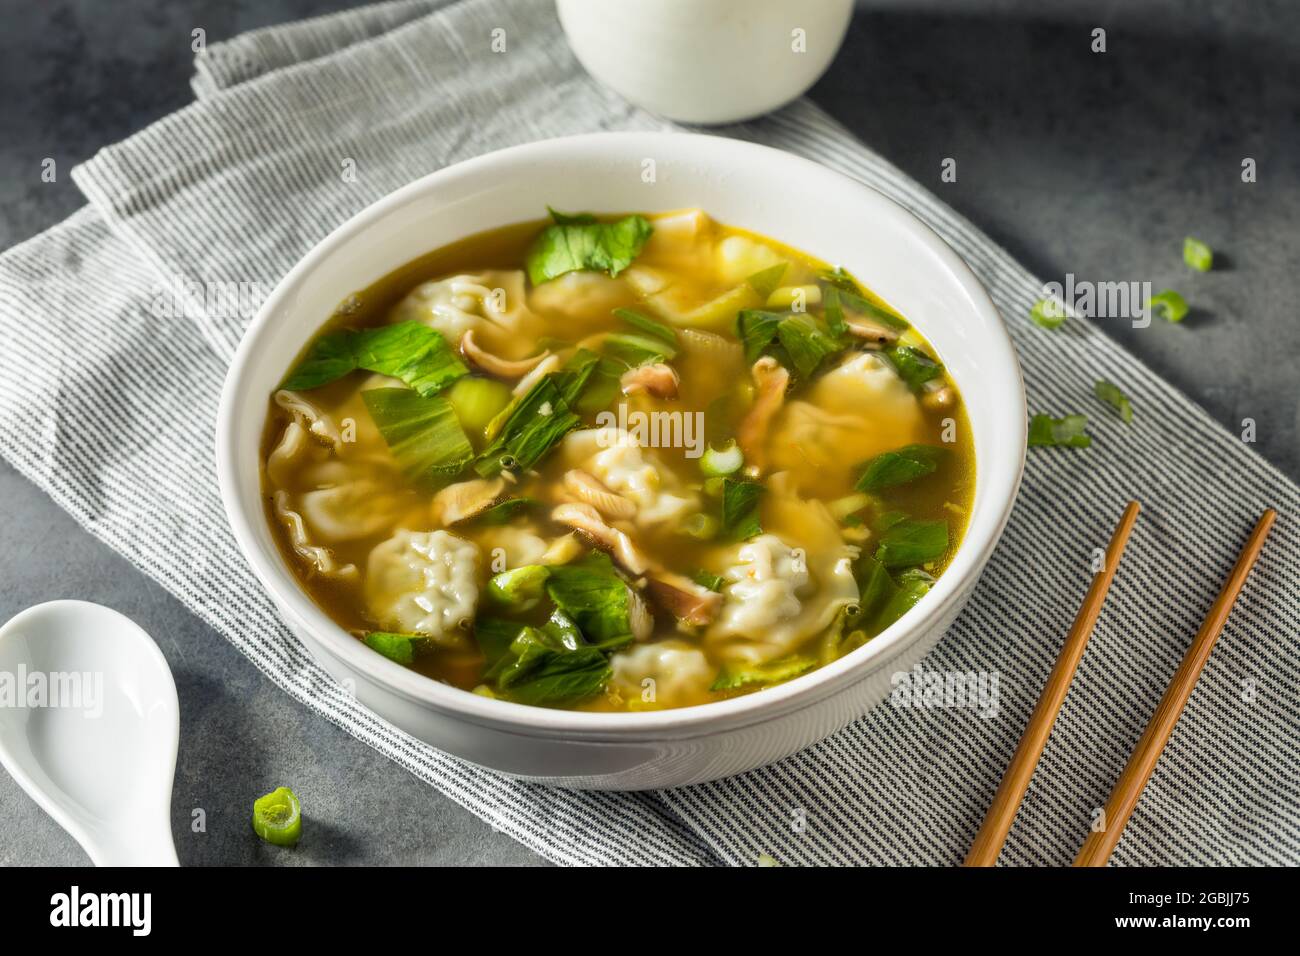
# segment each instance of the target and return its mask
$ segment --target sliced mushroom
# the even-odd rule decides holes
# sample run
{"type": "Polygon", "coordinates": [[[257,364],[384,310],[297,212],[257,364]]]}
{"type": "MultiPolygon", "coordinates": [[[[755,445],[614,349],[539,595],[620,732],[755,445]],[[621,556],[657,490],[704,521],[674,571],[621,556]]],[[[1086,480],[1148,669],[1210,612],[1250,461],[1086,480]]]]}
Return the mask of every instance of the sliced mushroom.
{"type": "Polygon", "coordinates": [[[757,390],[754,403],[740,424],[737,433],[737,440],[744,454],[747,465],[746,470],[752,474],[760,474],[766,466],[766,441],[770,423],[783,404],[785,393],[789,383],[789,372],[771,356],[762,356],[752,366],[752,374],[757,390]]]}
{"type": "Polygon", "coordinates": [[[867,348],[878,349],[894,344],[898,339],[898,332],[886,326],[864,318],[853,317],[845,319],[845,325],[852,336],[860,341],[867,348]]]}
{"type": "Polygon", "coordinates": [[[589,473],[580,469],[573,469],[565,473],[563,480],[566,490],[581,502],[592,506],[603,516],[616,520],[633,518],[636,513],[636,507],[634,503],[612,491],[596,478],[589,473]]]}
{"type": "Polygon", "coordinates": [[[552,354],[549,350],[528,358],[514,361],[504,359],[485,350],[475,342],[472,328],[464,333],[460,342],[460,348],[464,356],[473,364],[492,375],[504,378],[516,379],[526,375],[552,354]]]}
{"type": "Polygon", "coordinates": [[[504,491],[505,483],[501,477],[490,479],[474,479],[450,485],[436,493],[431,504],[431,512],[434,520],[443,526],[448,526],[476,515],[495,504],[504,491]]]}
{"type": "Polygon", "coordinates": [[[634,639],[639,642],[647,640],[654,631],[654,618],[649,608],[641,594],[629,586],[628,590],[629,598],[629,621],[634,639]]]}
{"type": "Polygon", "coordinates": [[[655,598],[679,620],[692,625],[707,625],[714,619],[722,601],[722,595],[698,584],[682,575],[666,571],[652,572],[647,579],[649,589],[655,598]]]}
{"type": "Polygon", "coordinates": [[[679,379],[678,375],[672,367],[663,363],[654,363],[640,366],[629,370],[620,377],[621,392],[625,395],[631,395],[641,392],[646,392],[657,398],[665,399],[676,398],[678,393],[679,379]]]}
{"type": "Polygon", "coordinates": [[[609,551],[617,562],[626,570],[635,575],[644,574],[649,564],[627,534],[606,524],[594,507],[580,503],[566,503],[557,506],[552,512],[552,519],[575,529],[586,535],[602,548],[609,551]]]}

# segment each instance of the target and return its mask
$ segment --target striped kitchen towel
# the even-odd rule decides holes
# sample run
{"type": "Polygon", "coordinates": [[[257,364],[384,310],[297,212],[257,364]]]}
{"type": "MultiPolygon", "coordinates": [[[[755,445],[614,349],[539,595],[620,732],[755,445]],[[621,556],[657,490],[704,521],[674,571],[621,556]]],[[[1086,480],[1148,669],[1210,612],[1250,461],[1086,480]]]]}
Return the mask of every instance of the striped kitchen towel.
{"type": "Polygon", "coordinates": [[[962,858],[1090,578],[1091,550],[1103,545],[1128,496],[1145,502],[1125,563],[1002,858],[1008,864],[1061,864],[1072,858],[1259,511],[1271,504],[1282,516],[1114,858],[1124,864],[1300,863],[1300,773],[1296,699],[1300,668],[1289,648],[1300,607],[1298,488],[1085,319],[1049,335],[1024,320],[1042,285],[985,236],[804,99],[765,119],[724,131],[809,157],[858,179],[913,210],[961,254],[987,286],[1017,342],[1032,409],[1060,413],[1086,408],[1095,379],[1118,382],[1139,412],[1131,427],[1098,413],[1089,450],[1033,450],[1011,524],[964,614],[921,666],[925,672],[997,675],[996,701],[980,709],[881,706],[822,743],[775,765],[712,784],[649,794],[572,793],[504,780],[423,745],[368,713],[319,669],[282,624],[236,550],[219,502],[212,458],[213,421],[224,369],[248,321],[247,310],[220,308],[185,291],[228,282],[268,291],[302,254],[347,216],[414,178],[462,159],[532,139],[603,129],[673,129],[594,84],[569,54],[549,4],[517,0],[402,0],[246,35],[201,53],[194,82],[198,102],[99,154],[73,172],[90,205],[61,225],[0,256],[0,451],[90,530],[161,582],[294,696],[553,861],[573,863],[753,863],[764,851],[785,863],[949,864],[962,858]],[[182,309],[159,309],[158,299],[179,291],[182,309]],[[491,52],[493,30],[505,30],[507,53],[491,52]]]}

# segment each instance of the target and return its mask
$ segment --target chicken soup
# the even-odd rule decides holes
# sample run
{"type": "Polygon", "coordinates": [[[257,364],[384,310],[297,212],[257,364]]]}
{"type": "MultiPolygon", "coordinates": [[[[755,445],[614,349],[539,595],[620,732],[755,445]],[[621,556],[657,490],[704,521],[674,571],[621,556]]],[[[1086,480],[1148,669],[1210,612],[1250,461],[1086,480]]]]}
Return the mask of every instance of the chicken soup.
{"type": "Polygon", "coordinates": [[[688,706],[755,692],[811,671],[862,646],[921,602],[958,547],[972,503],[976,467],[961,395],[934,351],[906,319],[844,272],[783,245],[689,211],[643,216],[563,215],[477,235],[422,257],[342,303],[270,398],[262,459],[267,518],[301,586],[337,623],[380,655],[467,691],[527,704],[587,710],[631,711],[688,706]]]}

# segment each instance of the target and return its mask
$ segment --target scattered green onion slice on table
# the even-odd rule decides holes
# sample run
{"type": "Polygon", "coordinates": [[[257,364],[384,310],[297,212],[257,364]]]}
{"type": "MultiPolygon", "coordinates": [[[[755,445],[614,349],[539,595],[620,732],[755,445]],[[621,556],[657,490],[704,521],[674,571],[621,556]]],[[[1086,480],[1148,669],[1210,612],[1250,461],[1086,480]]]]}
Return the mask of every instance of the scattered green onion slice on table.
{"type": "Polygon", "coordinates": [[[298,799],[291,789],[283,786],[254,801],[252,823],[255,833],[263,840],[276,846],[292,846],[298,843],[301,836],[301,807],[298,799]]]}
{"type": "Polygon", "coordinates": [[[1029,316],[1034,323],[1045,329],[1052,330],[1060,327],[1066,319],[1065,305],[1058,300],[1048,298],[1040,300],[1034,304],[1030,311],[1029,316]]]}
{"type": "Polygon", "coordinates": [[[1213,252],[1208,245],[1192,237],[1186,237],[1184,241],[1183,258],[1186,265],[1195,271],[1206,272],[1212,268],[1213,260],[1213,252]]]}
{"type": "Polygon", "coordinates": [[[1094,393],[1097,398],[1114,408],[1122,420],[1127,424],[1132,422],[1133,416],[1133,411],[1131,403],[1117,385],[1105,380],[1098,380],[1094,386],[1094,393]]]}
{"type": "Polygon", "coordinates": [[[1150,304],[1152,312],[1170,322],[1176,323],[1182,321],[1190,311],[1185,299],[1178,292],[1171,290],[1164,290],[1151,297],[1150,304]]]}

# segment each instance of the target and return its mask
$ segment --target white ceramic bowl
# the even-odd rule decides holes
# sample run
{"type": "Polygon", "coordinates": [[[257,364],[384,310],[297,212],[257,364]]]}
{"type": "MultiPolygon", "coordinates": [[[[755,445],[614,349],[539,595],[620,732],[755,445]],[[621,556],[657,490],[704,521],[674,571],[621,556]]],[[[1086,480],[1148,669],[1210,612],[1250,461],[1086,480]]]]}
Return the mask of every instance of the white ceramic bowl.
{"type": "Polygon", "coordinates": [[[779,151],[731,139],[686,134],[602,133],[545,141],[495,152],[426,176],[374,204],[334,231],[297,265],[266,300],[236,354],[223,391],[217,430],[217,463],[225,508],[241,549],[294,632],[332,675],[348,684],[362,703],[403,730],[451,754],[507,774],[575,788],[639,789],[688,784],[730,775],[779,759],[823,738],[885,698],[892,673],[908,669],[937,642],[963,605],[1005,526],[1019,483],[1025,451],[1025,398],[1015,353],[1000,317],[976,278],[951,249],[911,214],[874,191],[824,167],[779,151]],[[970,525],[950,566],[926,598],[889,629],[852,654],[788,683],[735,699],[690,708],[631,714],[591,713],[536,708],[487,698],[430,680],[375,653],[347,634],[307,597],[284,562],[264,518],[259,482],[259,439],[271,394],[288,366],[340,301],[418,255],[476,232],[543,216],[547,203],[558,209],[603,212],[668,210],[698,205],[722,222],[763,233],[849,270],[903,313],[932,343],[962,391],[974,434],[978,481],[970,525]],[[641,179],[646,157],[658,164],[655,183],[641,179]]]}

